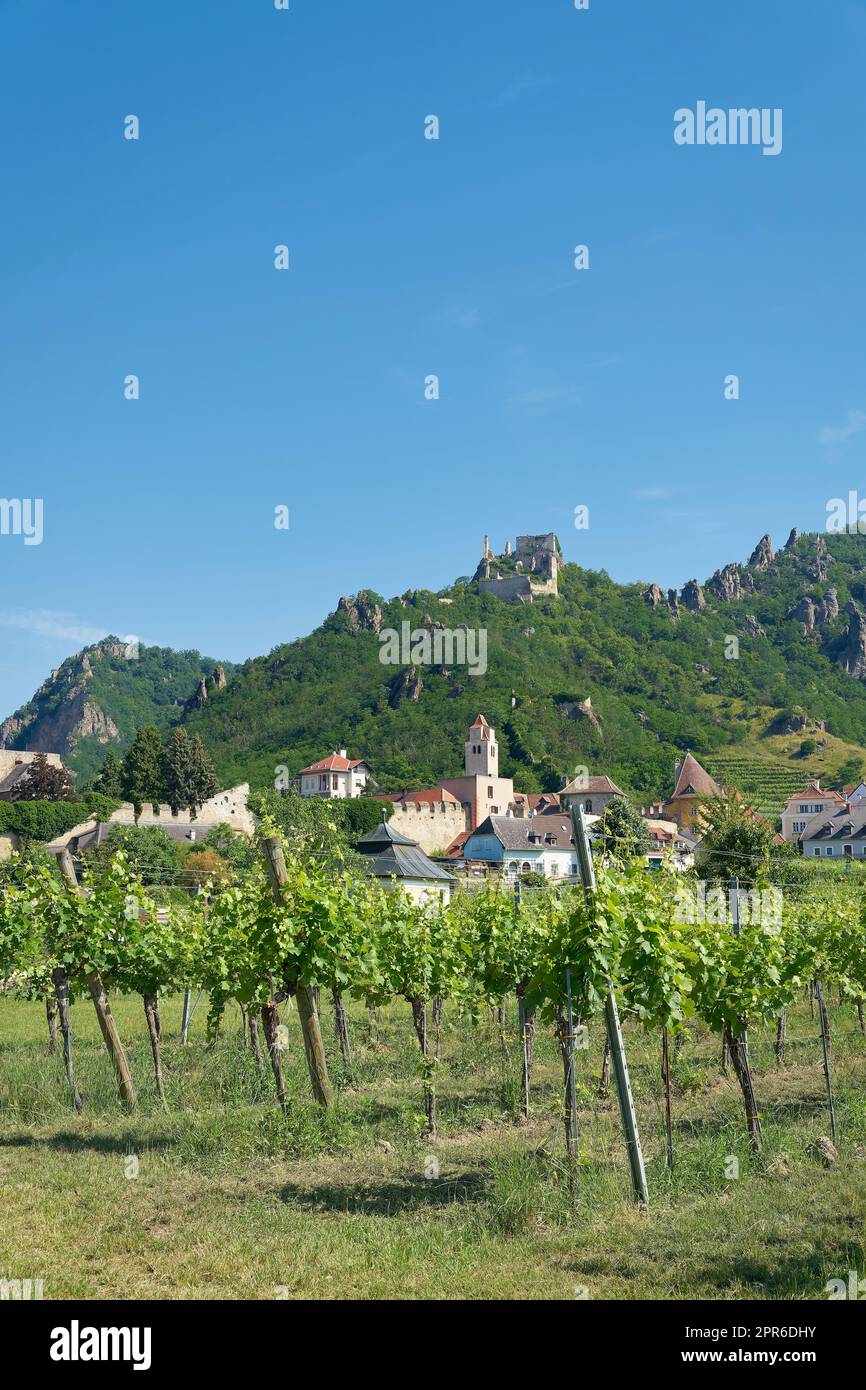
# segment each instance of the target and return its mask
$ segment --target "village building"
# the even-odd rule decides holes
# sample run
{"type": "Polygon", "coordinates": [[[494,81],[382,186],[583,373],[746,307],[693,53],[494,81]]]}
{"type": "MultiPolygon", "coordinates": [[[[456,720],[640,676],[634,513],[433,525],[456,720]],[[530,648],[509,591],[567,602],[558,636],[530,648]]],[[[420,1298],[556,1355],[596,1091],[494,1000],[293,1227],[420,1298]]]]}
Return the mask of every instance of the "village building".
{"type": "Polygon", "coordinates": [[[370,779],[371,769],[364,759],[349,759],[344,748],[301,770],[299,775],[301,796],[334,799],[357,798],[365,793],[370,779]]]}
{"type": "Polygon", "coordinates": [[[429,854],[446,852],[466,827],[465,811],[459,800],[441,786],[436,788],[388,794],[376,793],[374,799],[391,803],[394,808],[389,823],[395,830],[417,842],[420,849],[429,854]]]}
{"type": "Polygon", "coordinates": [[[684,759],[676,761],[674,777],[675,783],[672,795],[663,805],[664,818],[674,821],[680,830],[700,838],[704,822],[702,803],[707,800],[725,797],[724,790],[688,751],[684,759]]]}
{"type": "Polygon", "coordinates": [[[433,862],[419,847],[415,841],[401,834],[383,819],[382,823],[362,837],[356,844],[356,850],[362,858],[362,867],[366,873],[382,881],[384,887],[399,887],[417,902],[429,901],[432,897],[448,903],[456,880],[448,870],[433,862]]]}
{"type": "Polygon", "coordinates": [[[652,869],[659,869],[667,862],[680,871],[693,867],[698,842],[697,838],[679,829],[675,821],[666,819],[647,816],[643,819],[651,841],[651,848],[646,854],[647,865],[652,869]]]}
{"type": "MultiPolygon", "coordinates": [[[[11,802],[20,796],[23,784],[28,779],[33,763],[40,754],[36,752],[0,749],[0,801],[11,802]]],[[[61,756],[55,753],[44,753],[44,759],[51,767],[63,768],[61,756]]]]}
{"type": "Polygon", "coordinates": [[[515,817],[527,817],[560,810],[560,796],[556,793],[525,793],[515,792],[508,809],[515,817]]]}
{"type": "Polygon", "coordinates": [[[464,748],[464,776],[440,779],[439,786],[453,795],[462,805],[465,817],[465,828],[472,831],[489,816],[505,815],[514,798],[513,779],[499,776],[499,749],[495,731],[480,714],[470,729],[464,748]]]}
{"type": "Polygon", "coordinates": [[[550,812],[525,819],[513,816],[490,815],[466,837],[460,855],[466,865],[481,864],[514,878],[533,872],[551,879],[574,879],[578,874],[578,860],[571,819],[561,813],[550,812]]]}
{"type": "Polygon", "coordinates": [[[811,857],[861,858],[866,856],[866,804],[853,805],[843,801],[841,805],[829,806],[816,816],[811,817],[802,833],[798,836],[804,856],[811,857]]]}
{"type": "MultiPolygon", "coordinates": [[[[824,817],[846,802],[846,797],[836,791],[825,790],[821,789],[819,780],[815,779],[808,784],[805,790],[789,798],[783,808],[781,816],[781,836],[787,842],[798,840],[814,818],[818,816],[824,817]]],[[[855,799],[849,796],[847,801],[851,802],[855,799]]],[[[860,792],[857,787],[853,792],[860,792]]]]}
{"type": "Polygon", "coordinates": [[[625,794],[610,777],[604,775],[577,777],[566,783],[559,793],[559,800],[564,808],[569,809],[576,804],[582,806],[587,814],[602,815],[612,800],[625,799],[625,794]]]}

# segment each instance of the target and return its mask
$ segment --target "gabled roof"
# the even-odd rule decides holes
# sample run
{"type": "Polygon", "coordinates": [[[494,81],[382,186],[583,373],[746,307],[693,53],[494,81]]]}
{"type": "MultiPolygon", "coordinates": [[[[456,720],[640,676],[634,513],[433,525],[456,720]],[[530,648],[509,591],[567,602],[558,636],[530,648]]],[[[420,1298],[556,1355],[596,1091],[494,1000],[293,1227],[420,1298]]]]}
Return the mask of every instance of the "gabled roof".
{"type": "Polygon", "coordinates": [[[490,739],[490,727],[485,717],[481,713],[470,727],[470,732],[475,729],[480,728],[482,732],[481,734],[482,740],[490,739]]]}
{"type": "Polygon", "coordinates": [[[546,814],[552,813],[556,814],[560,813],[560,799],[558,793],[522,793],[516,792],[513,797],[511,805],[519,809],[525,807],[536,812],[546,814]]]}
{"type": "Polygon", "coordinates": [[[506,849],[521,852],[554,848],[569,851],[573,845],[573,828],[569,819],[561,815],[548,814],[541,817],[525,818],[501,816],[488,816],[467,838],[467,842],[476,835],[494,835],[506,849]],[[548,844],[548,837],[552,837],[552,842],[548,844]],[[538,837],[530,840],[530,836],[538,837]]]}
{"type": "Polygon", "coordinates": [[[844,803],[845,799],[839,792],[831,790],[823,790],[812,785],[804,790],[787,797],[786,806],[792,802],[801,800],[813,802],[844,803]]]}
{"type": "Polygon", "coordinates": [[[4,795],[14,790],[19,783],[28,779],[32,770],[33,762],[23,762],[19,765],[15,766],[11,772],[0,782],[0,796],[4,795]]]}
{"type": "Polygon", "coordinates": [[[854,838],[861,839],[866,838],[866,806],[860,805],[850,806],[844,804],[829,813],[821,813],[811,818],[807,824],[806,828],[798,837],[801,842],[815,840],[838,840],[854,838]]]}
{"type": "Polygon", "coordinates": [[[675,788],[669,800],[691,795],[702,797],[721,797],[724,793],[719,785],[696,760],[689,751],[685,757],[677,775],[675,788]]]}
{"type": "Polygon", "coordinates": [[[337,753],[333,753],[326,758],[300,770],[300,774],[330,771],[340,771],[345,772],[360,766],[369,766],[365,759],[349,759],[337,753]]]}
{"type": "Polygon", "coordinates": [[[582,778],[575,778],[563,787],[559,795],[601,794],[605,793],[625,796],[620,787],[607,775],[582,778]]]}

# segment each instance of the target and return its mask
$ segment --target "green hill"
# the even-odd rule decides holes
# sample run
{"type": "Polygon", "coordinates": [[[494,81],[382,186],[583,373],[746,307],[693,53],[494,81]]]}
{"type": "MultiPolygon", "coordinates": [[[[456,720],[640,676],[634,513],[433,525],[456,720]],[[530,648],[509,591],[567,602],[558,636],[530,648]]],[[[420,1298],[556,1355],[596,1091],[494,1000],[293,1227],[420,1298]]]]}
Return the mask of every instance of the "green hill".
{"type": "MultiPolygon", "coordinates": [[[[615,584],[608,575],[567,564],[559,568],[559,597],[537,597],[533,603],[505,602],[467,578],[438,593],[418,589],[388,601],[369,591],[341,602],[314,633],[226,671],[226,686],[214,663],[196,653],[142,647],[137,661],[127,660],[115,638],[67,660],[24,709],[0,726],[0,746],[64,750],[84,785],[111,745],[125,746],[137,726],[151,721],[165,728],[182,719],[204,738],[225,784],[243,780],[270,786],[283,766],[291,772],[341,746],[368,760],[383,791],[422,786],[462,770],[462,744],[470,722],[482,711],[499,731],[502,769],[525,791],[556,789],[580,767],[609,774],[641,800],[654,799],[670,791],[674,758],[687,747],[717,775],[773,811],[811,775],[830,776],[866,758],[866,537],[802,536],[776,555],[762,542],[748,565],[728,565],[702,587],[690,581],[672,603],[654,584],[615,584]],[[430,634],[464,625],[487,634],[486,672],[477,676],[447,657],[442,665],[382,664],[382,634],[405,623],[430,634]]],[[[515,575],[516,561],[503,558],[490,567],[515,575]]]]}
{"type": "Polygon", "coordinates": [[[60,752],[68,766],[77,773],[78,787],[86,786],[101,766],[108,747],[122,753],[141,724],[151,723],[166,729],[181,719],[203,676],[213,684],[215,671],[232,672],[196,652],[129,644],[111,636],[65,660],[28,703],[0,724],[0,748],[60,752]]]}
{"type": "MultiPolygon", "coordinates": [[[[804,536],[784,552],[719,576],[713,589],[742,589],[742,597],[726,599],[707,587],[702,596],[687,587],[676,611],[648,585],[617,585],[605,574],[565,564],[560,571],[560,597],[508,604],[467,580],[437,594],[420,589],[388,601],[368,592],[333,612],[316,632],[243,665],[225,690],[189,717],[190,726],[202,734],[225,780],[248,778],[259,785],[271,783],[280,764],[293,771],[341,746],[368,759],[383,790],[422,785],[460,770],[465,731],[480,710],[499,729],[502,768],[525,790],[555,789],[580,766],[609,774],[639,797],[648,799],[669,791],[675,755],[688,747],[702,760],[743,750],[751,759],[760,740],[776,745],[780,721],[817,729],[816,742],[836,740],[837,762],[866,754],[866,685],[843,669],[859,639],[857,624],[844,605],[866,600],[866,539],[834,535],[825,554],[823,538],[804,536]],[[378,628],[399,630],[405,620],[415,629],[439,623],[452,630],[464,623],[487,633],[487,672],[474,677],[463,667],[383,666],[378,628]],[[785,615],[810,597],[817,618],[808,637],[805,622],[785,615]],[[692,612],[681,606],[682,599],[703,605],[692,612]],[[590,697],[594,718],[579,708],[590,697]]],[[[798,752],[803,736],[791,735],[788,755],[775,751],[762,760],[788,769],[790,780],[751,776],[755,788],[768,802],[803,780],[809,767],[798,752]]]]}

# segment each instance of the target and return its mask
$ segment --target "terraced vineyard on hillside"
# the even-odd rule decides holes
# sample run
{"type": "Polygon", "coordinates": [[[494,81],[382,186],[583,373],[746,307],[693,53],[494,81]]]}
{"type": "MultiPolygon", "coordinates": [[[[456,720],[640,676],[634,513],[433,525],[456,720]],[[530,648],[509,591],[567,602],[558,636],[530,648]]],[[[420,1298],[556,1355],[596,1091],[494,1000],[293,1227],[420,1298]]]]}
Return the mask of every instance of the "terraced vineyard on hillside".
{"type": "Polygon", "coordinates": [[[760,812],[767,815],[779,816],[788,798],[804,789],[808,782],[821,774],[804,765],[802,769],[766,762],[756,758],[737,754],[720,754],[705,759],[705,766],[715,780],[727,787],[734,787],[760,812]]]}

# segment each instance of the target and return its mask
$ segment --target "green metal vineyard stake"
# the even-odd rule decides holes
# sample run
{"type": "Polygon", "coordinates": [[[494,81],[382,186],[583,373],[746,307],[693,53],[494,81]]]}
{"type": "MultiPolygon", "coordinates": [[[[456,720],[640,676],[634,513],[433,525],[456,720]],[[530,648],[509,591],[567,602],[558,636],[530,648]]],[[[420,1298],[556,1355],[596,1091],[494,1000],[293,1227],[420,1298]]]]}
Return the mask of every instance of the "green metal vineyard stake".
{"type": "MultiPolygon", "coordinates": [[[[606,1022],[623,1129],[629,1161],[634,1198],[645,1206],[649,1199],[644,1161],[616,999],[612,981],[608,979],[608,992],[605,1007],[606,1022]]],[[[595,876],[583,807],[572,804],[572,819],[575,841],[583,886],[587,896],[591,897],[595,890],[595,876]]]]}

